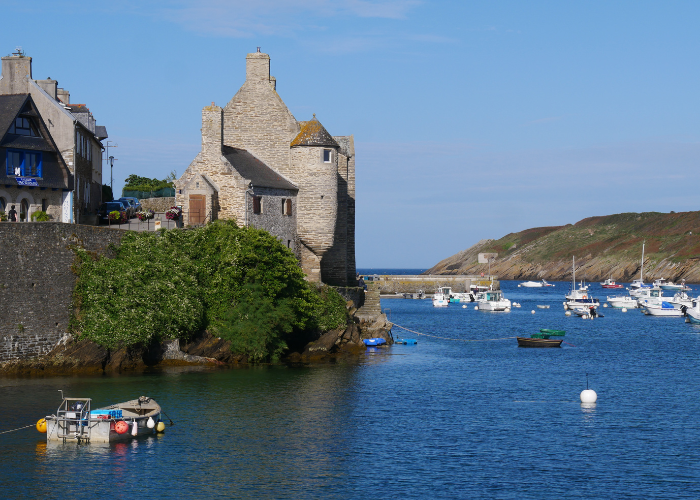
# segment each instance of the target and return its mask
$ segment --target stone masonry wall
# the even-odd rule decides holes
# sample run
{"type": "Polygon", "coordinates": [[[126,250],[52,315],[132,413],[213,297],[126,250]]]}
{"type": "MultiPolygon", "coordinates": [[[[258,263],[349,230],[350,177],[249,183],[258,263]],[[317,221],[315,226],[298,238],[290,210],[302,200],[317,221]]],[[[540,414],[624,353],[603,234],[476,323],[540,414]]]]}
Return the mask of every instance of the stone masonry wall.
{"type": "Polygon", "coordinates": [[[14,223],[0,223],[0,240],[4,244],[0,256],[0,362],[20,358],[24,359],[47,353],[67,332],[72,305],[72,296],[76,278],[71,269],[75,256],[70,247],[77,246],[99,253],[106,253],[110,244],[118,244],[125,233],[102,227],[86,226],[56,222],[14,223]]]}
{"type": "Polygon", "coordinates": [[[152,198],[140,199],[140,202],[144,210],[152,210],[155,212],[164,212],[168,209],[176,205],[175,197],[163,197],[161,198],[152,198]]]}
{"type": "MultiPolygon", "coordinates": [[[[248,221],[250,226],[267,230],[270,234],[278,239],[298,257],[300,252],[297,237],[297,206],[296,193],[291,190],[255,187],[252,195],[248,193],[248,221]],[[261,196],[261,213],[257,214],[253,213],[253,203],[252,196],[261,196]],[[283,214],[282,205],[285,199],[292,199],[292,210],[291,215],[283,214]]],[[[244,220],[240,220],[239,225],[243,224],[244,220]]]]}

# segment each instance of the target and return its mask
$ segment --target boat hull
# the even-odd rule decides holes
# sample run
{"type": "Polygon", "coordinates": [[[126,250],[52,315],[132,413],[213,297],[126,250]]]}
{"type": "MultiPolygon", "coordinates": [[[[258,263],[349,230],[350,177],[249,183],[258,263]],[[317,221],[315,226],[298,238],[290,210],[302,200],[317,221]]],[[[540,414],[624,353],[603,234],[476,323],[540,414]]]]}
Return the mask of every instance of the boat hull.
{"type": "Polygon", "coordinates": [[[478,307],[480,311],[492,311],[494,312],[510,310],[511,306],[510,301],[478,301],[478,307]]]}
{"type": "Polygon", "coordinates": [[[642,312],[647,315],[655,316],[668,317],[679,317],[683,315],[683,313],[680,309],[672,308],[665,308],[659,307],[647,306],[643,308],[642,312]]]}
{"type": "Polygon", "coordinates": [[[521,347],[546,348],[551,348],[560,347],[563,340],[559,339],[545,339],[529,338],[517,337],[518,346],[521,347]]]}
{"type": "Polygon", "coordinates": [[[700,324],[700,311],[698,311],[694,309],[688,309],[686,312],[689,322],[693,324],[700,324]]]}

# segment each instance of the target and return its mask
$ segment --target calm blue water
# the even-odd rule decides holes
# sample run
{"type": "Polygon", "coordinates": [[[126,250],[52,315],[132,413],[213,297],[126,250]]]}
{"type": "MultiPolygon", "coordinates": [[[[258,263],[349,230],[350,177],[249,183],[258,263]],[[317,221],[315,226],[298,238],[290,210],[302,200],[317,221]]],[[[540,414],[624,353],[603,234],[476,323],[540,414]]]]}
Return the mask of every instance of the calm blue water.
{"type": "MultiPolygon", "coordinates": [[[[0,497],[53,498],[71,491],[83,498],[132,497],[179,498],[491,498],[526,499],[593,498],[700,498],[700,384],[699,380],[700,330],[676,318],[647,318],[637,311],[602,310],[606,317],[592,321],[564,315],[561,303],[568,284],[558,282],[553,289],[518,289],[515,282],[501,282],[507,297],[523,304],[509,313],[487,313],[453,306],[435,310],[429,300],[382,299],[382,305],[396,323],[418,331],[451,338],[476,340],[527,335],[542,327],[565,329],[567,345],[560,349],[521,349],[514,339],[473,342],[420,339],[418,345],[371,350],[358,362],[304,368],[264,367],[246,369],[175,371],[146,375],[82,378],[0,379],[0,431],[32,423],[59,405],[58,388],[71,395],[92,397],[98,405],[149,395],[157,399],[176,424],[163,435],[115,445],[47,445],[33,428],[0,436],[0,497]],[[594,408],[582,408],[578,396],[586,386],[586,373],[599,398],[594,408]],[[536,304],[551,304],[550,310],[536,309],[536,304]]],[[[395,328],[395,336],[417,337],[395,328]]]]}

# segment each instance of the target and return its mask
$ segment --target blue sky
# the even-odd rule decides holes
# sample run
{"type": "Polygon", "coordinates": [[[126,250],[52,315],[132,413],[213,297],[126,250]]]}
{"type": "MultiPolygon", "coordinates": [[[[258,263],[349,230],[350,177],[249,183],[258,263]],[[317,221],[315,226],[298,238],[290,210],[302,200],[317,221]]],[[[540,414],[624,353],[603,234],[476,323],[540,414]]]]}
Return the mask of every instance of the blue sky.
{"type": "Polygon", "coordinates": [[[573,223],[588,216],[635,211],[696,211],[700,181],[700,66],[697,62],[700,45],[700,1],[594,1],[578,2],[542,1],[294,0],[210,0],[81,2],[0,1],[4,29],[0,30],[0,54],[6,55],[20,45],[33,59],[34,78],[53,78],[70,91],[72,102],[86,103],[115,143],[115,192],[130,173],[161,178],[174,170],[179,176],[200,149],[201,107],[228,102],[245,80],[245,55],[259,47],[270,55],[279,93],[297,119],[308,120],[314,112],[332,135],[355,134],[357,161],[357,267],[427,267],[479,241],[532,227],[573,223]]]}

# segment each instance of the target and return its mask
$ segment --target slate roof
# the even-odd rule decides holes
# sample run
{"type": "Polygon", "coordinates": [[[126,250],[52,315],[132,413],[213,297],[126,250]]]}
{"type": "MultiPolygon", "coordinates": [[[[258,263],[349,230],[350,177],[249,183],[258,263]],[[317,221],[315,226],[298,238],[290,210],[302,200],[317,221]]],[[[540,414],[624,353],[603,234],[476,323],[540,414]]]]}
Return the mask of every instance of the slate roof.
{"type": "Polygon", "coordinates": [[[318,120],[314,114],[312,120],[300,122],[301,131],[291,143],[291,147],[298,146],[320,146],[339,147],[338,143],[332,137],[318,120]]]}
{"type": "MultiPolygon", "coordinates": [[[[42,137],[35,137],[16,135],[6,135],[15,118],[25,106],[30,94],[11,94],[9,95],[0,95],[0,146],[7,148],[13,148],[29,150],[56,152],[53,146],[42,137]]],[[[22,114],[33,116],[38,118],[38,114],[32,109],[22,114]]]]}
{"type": "Polygon", "coordinates": [[[241,175],[252,182],[253,186],[285,189],[298,191],[298,187],[293,184],[250,153],[246,150],[227,146],[223,146],[222,150],[222,154],[241,175]]]}
{"type": "Polygon", "coordinates": [[[95,128],[95,136],[98,140],[102,140],[107,138],[109,137],[105,126],[96,125],[95,128]]]}

